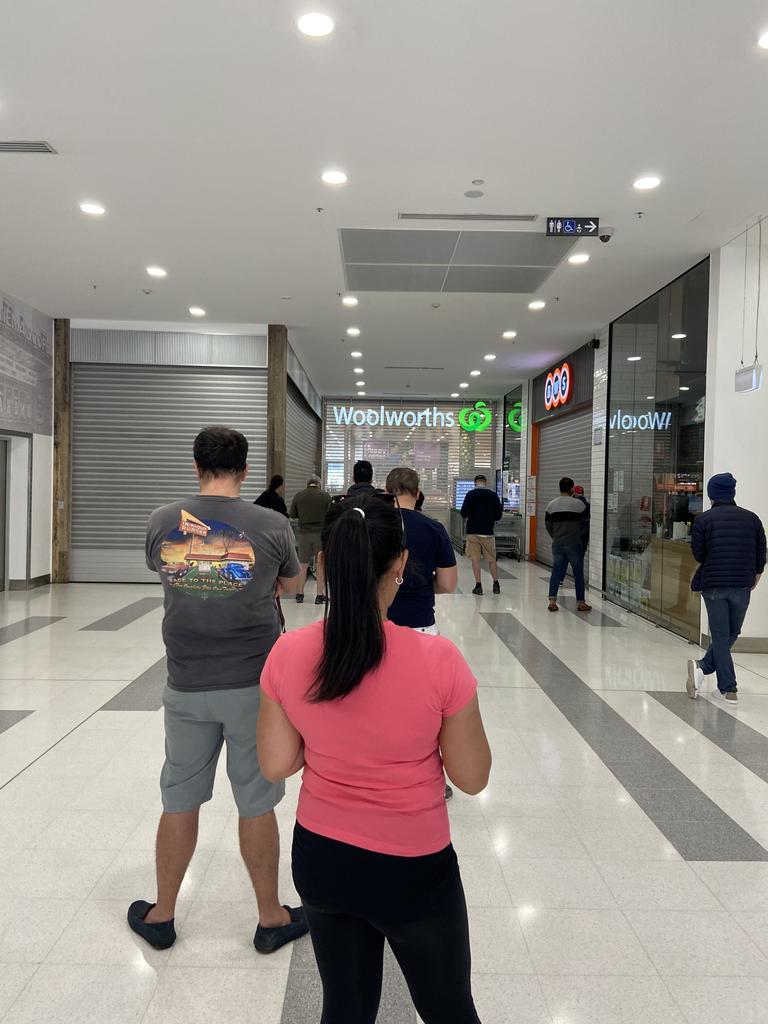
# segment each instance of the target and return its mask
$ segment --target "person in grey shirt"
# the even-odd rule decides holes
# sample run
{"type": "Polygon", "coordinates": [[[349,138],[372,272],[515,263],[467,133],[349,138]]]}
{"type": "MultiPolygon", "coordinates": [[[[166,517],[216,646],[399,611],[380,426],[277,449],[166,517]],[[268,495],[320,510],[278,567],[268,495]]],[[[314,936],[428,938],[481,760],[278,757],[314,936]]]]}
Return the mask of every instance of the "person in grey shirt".
{"type": "Polygon", "coordinates": [[[194,441],[194,458],[200,483],[200,493],[157,509],[150,518],[146,539],[146,564],[160,575],[164,592],[163,637],[167,652],[168,682],[163,695],[167,755],[161,775],[162,812],[157,837],[157,903],[136,900],[128,910],[128,925],[156,949],[169,948],[177,938],[174,925],[176,899],[196,845],[200,805],[211,799],[221,746],[227,747],[227,770],[238,810],[240,849],[255,890],[260,919],[253,942],[259,953],[270,953],[307,932],[303,909],[282,907],[278,897],[279,836],[274,808],[284,795],[284,785],[270,783],[261,775],[256,746],[260,672],[282,629],[276,599],[279,589],[292,589],[299,570],[290,523],[278,513],[244,501],[238,496],[247,474],[247,438],[233,429],[217,426],[205,428],[194,441]]]}

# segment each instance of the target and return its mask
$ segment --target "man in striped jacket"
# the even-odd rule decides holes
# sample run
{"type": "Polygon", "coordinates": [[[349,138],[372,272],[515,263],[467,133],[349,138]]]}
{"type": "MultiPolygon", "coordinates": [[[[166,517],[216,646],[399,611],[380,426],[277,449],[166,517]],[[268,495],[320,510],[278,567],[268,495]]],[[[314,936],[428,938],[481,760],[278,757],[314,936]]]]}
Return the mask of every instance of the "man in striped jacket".
{"type": "Polygon", "coordinates": [[[584,558],[585,550],[582,539],[585,522],[589,521],[589,507],[573,496],[574,480],[565,476],[559,483],[560,496],[552,501],[546,509],[545,524],[547,531],[552,538],[553,566],[549,590],[549,612],[559,612],[557,600],[558,592],[570,563],[574,576],[578,611],[587,613],[593,609],[585,601],[584,558]]]}

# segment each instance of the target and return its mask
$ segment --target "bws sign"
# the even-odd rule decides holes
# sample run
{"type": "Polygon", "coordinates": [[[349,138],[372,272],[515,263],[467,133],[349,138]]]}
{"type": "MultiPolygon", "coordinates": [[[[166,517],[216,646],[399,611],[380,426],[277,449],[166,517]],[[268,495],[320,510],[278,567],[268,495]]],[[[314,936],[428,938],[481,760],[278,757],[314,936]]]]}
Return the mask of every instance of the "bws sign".
{"type": "Polygon", "coordinates": [[[569,363],[565,362],[562,366],[547,374],[544,387],[544,401],[545,409],[549,411],[566,405],[572,395],[573,372],[569,363]]]}

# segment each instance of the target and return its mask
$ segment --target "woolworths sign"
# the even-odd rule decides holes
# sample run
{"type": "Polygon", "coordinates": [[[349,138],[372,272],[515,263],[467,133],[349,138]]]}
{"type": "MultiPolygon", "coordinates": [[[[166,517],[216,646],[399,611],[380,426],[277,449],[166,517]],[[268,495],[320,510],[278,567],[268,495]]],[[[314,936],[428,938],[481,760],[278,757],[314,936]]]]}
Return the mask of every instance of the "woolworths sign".
{"type": "Polygon", "coordinates": [[[401,427],[452,428],[458,425],[462,429],[468,432],[481,432],[490,428],[493,420],[492,410],[485,402],[479,401],[472,406],[457,411],[452,409],[441,409],[435,406],[416,411],[382,405],[378,407],[361,407],[353,405],[331,406],[331,414],[336,425],[366,427],[401,427]]]}

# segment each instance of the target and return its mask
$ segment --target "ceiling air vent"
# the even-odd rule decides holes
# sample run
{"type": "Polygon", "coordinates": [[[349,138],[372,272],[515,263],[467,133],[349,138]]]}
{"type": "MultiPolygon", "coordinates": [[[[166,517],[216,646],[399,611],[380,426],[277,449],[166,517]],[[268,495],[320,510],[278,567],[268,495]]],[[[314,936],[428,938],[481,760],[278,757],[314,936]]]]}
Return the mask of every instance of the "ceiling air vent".
{"type": "Polygon", "coordinates": [[[538,219],[538,215],[532,214],[499,214],[477,213],[456,213],[450,214],[414,213],[398,212],[398,220],[429,221],[452,221],[475,222],[513,222],[532,223],[538,219]]]}
{"type": "Polygon", "coordinates": [[[446,367],[408,366],[385,366],[385,369],[390,370],[415,371],[444,371],[446,367]]]}
{"type": "Polygon", "coordinates": [[[0,153],[46,154],[55,154],[56,150],[47,142],[43,141],[0,141],[0,153]]]}

